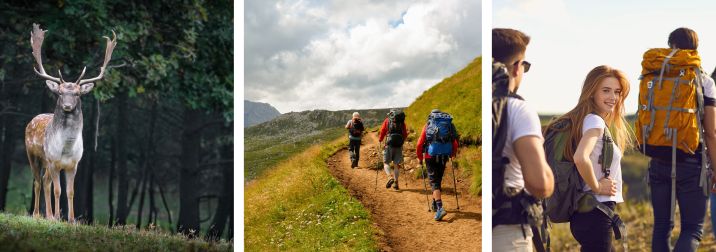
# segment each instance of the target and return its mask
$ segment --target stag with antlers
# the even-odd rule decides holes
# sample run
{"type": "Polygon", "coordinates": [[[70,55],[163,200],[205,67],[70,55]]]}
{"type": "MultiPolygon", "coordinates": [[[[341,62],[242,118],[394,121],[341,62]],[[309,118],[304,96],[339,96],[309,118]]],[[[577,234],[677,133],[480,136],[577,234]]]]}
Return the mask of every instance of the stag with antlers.
{"type": "Polygon", "coordinates": [[[88,79],[82,79],[86,70],[85,66],[76,82],[66,82],[58,69],[58,77],[51,76],[45,72],[42,62],[41,50],[46,30],[41,30],[38,24],[33,24],[33,29],[31,33],[31,41],[32,53],[38,66],[33,70],[41,77],[46,80],[46,84],[50,91],[58,96],[54,112],[38,115],[31,120],[25,129],[25,141],[27,154],[34,178],[34,191],[35,195],[33,216],[39,217],[40,174],[44,166],[44,172],[43,179],[46,219],[59,219],[60,215],[59,203],[61,190],[59,175],[63,169],[66,175],[66,191],[68,206],[68,222],[74,222],[73,198],[74,194],[74,178],[77,170],[77,166],[83,154],[83,140],[82,136],[83,120],[80,96],[90,92],[94,86],[94,82],[102,79],[116,44],[116,35],[113,31],[113,39],[104,36],[107,41],[103,64],[100,68],[99,76],[88,79]],[[54,184],[54,215],[51,207],[50,184],[54,184]]]}

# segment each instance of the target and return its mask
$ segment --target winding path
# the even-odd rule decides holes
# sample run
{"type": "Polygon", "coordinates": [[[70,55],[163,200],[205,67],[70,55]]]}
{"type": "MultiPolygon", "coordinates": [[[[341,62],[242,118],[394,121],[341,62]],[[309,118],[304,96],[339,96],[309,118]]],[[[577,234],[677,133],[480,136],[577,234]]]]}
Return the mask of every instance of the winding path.
{"type": "Polygon", "coordinates": [[[350,192],[352,196],[360,201],[371,213],[372,224],[379,230],[377,240],[382,251],[480,251],[482,243],[481,238],[481,199],[469,195],[467,183],[461,181],[457,183],[460,207],[458,212],[455,200],[452,177],[452,168],[447,168],[443,181],[443,202],[448,213],[439,223],[433,220],[434,212],[428,212],[424,188],[422,179],[414,179],[419,166],[413,146],[408,142],[404,147],[404,154],[407,172],[402,170],[399,178],[400,190],[386,189],[387,176],[381,169],[378,174],[378,185],[376,189],[376,168],[382,160],[382,154],[378,153],[376,133],[372,132],[365,137],[361,149],[359,167],[351,170],[348,152],[345,148],[328,159],[329,170],[350,192]]]}

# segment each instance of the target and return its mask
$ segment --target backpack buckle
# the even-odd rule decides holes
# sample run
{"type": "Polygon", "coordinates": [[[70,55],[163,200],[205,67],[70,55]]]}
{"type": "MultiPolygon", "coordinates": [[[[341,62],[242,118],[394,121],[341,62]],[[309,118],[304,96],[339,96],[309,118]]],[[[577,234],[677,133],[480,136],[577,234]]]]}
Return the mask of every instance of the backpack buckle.
{"type": "Polygon", "coordinates": [[[652,89],[653,87],[653,79],[651,82],[650,80],[647,84],[648,89],[652,89]]]}
{"type": "Polygon", "coordinates": [[[641,105],[643,111],[646,111],[647,109],[647,105],[643,104],[644,105],[641,105]]]}
{"type": "Polygon", "coordinates": [[[681,69],[679,75],[681,77],[683,77],[685,73],[685,70],[683,69],[681,69]]]}

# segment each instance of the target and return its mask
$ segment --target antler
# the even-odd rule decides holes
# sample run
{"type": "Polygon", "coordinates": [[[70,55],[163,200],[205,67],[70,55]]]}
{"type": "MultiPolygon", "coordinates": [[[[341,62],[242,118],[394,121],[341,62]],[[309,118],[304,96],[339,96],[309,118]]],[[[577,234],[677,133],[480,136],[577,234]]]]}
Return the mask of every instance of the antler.
{"type": "Polygon", "coordinates": [[[51,76],[46,73],[43,66],[41,56],[41,49],[44,38],[44,33],[48,30],[43,30],[39,28],[39,24],[33,24],[33,30],[31,33],[31,39],[32,53],[39,67],[39,70],[33,66],[33,70],[42,78],[56,82],[61,83],[61,79],[56,77],[51,76]]]}
{"type": "Polygon", "coordinates": [[[86,67],[84,68],[82,73],[76,84],[79,85],[86,83],[97,81],[103,78],[107,65],[111,58],[111,56],[116,45],[117,44],[116,39],[116,33],[112,30],[113,35],[113,39],[111,41],[108,37],[104,36],[104,37],[107,41],[107,43],[104,62],[102,66],[101,68],[100,66],[100,72],[98,76],[94,78],[88,79],[81,79],[84,74],[86,67]]]}

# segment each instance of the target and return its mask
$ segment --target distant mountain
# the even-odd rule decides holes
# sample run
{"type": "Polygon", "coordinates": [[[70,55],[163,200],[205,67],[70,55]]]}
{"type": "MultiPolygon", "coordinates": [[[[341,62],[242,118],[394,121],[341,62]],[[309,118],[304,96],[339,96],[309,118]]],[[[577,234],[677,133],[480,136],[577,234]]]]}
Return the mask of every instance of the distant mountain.
{"type": "Polygon", "coordinates": [[[317,110],[298,112],[292,112],[280,115],[274,119],[249,128],[245,130],[246,136],[269,136],[274,137],[282,135],[310,135],[325,129],[334,128],[343,128],[352,117],[352,112],[359,112],[363,121],[366,126],[374,126],[382,122],[389,110],[390,109],[376,109],[374,110],[349,110],[337,111],[317,110]]]}
{"type": "Polygon", "coordinates": [[[244,166],[245,181],[249,181],[263,173],[267,169],[296,153],[300,152],[313,145],[332,140],[343,135],[347,141],[347,130],[343,128],[351,118],[353,112],[359,112],[366,128],[380,125],[390,109],[376,109],[374,110],[354,110],[334,111],[318,110],[298,112],[292,112],[280,115],[272,120],[253,126],[244,129],[244,166]]]}
{"type": "Polygon", "coordinates": [[[246,100],[244,100],[244,127],[248,127],[268,121],[282,114],[276,109],[267,103],[254,102],[246,100]]]}
{"type": "Polygon", "coordinates": [[[407,117],[407,125],[419,133],[425,123],[429,114],[432,109],[437,108],[452,115],[454,123],[461,137],[461,141],[465,144],[481,144],[481,110],[481,57],[476,58],[462,70],[436,84],[421,95],[405,110],[407,117]]]}

